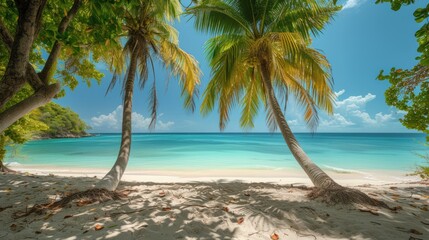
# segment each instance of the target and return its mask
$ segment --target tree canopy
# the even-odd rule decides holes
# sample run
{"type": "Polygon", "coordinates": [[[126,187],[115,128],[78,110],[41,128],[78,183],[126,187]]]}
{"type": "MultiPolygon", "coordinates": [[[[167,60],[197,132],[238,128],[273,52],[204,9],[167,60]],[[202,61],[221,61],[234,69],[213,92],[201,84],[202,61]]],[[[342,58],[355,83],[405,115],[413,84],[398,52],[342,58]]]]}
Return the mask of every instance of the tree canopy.
{"type": "Polygon", "coordinates": [[[64,95],[64,86],[74,89],[80,81],[90,85],[92,80],[101,81],[103,75],[95,67],[96,62],[109,58],[108,49],[120,46],[120,42],[115,42],[116,37],[122,33],[121,24],[123,14],[118,16],[114,11],[114,6],[125,4],[130,1],[75,0],[59,1],[35,0],[31,1],[25,0],[8,0],[0,2],[0,69],[1,73],[0,88],[0,132],[4,131],[7,127],[32,110],[49,102],[54,96],[58,97],[64,95]],[[5,108],[6,103],[20,90],[27,84],[31,86],[31,90],[28,96],[12,106],[5,108]]]}
{"type": "MultiPolygon", "coordinates": [[[[0,161],[2,161],[6,152],[5,146],[12,146],[18,144],[22,144],[34,138],[46,138],[69,137],[79,137],[89,135],[86,131],[90,128],[84,121],[80,119],[79,115],[69,108],[65,108],[55,103],[51,102],[44,106],[35,110],[21,118],[0,134],[0,161]]],[[[27,93],[31,91],[28,86],[15,95],[8,104],[13,104],[29,94],[27,93]]]]}
{"type": "Polygon", "coordinates": [[[32,118],[41,122],[47,125],[49,127],[46,129],[42,129],[38,131],[37,136],[45,138],[66,137],[78,137],[87,135],[86,131],[90,128],[84,121],[80,119],[79,115],[73,111],[69,108],[65,108],[55,103],[51,102],[35,111],[31,115],[32,118]]]}
{"type": "MultiPolygon", "coordinates": [[[[405,116],[399,120],[406,128],[417,130],[427,134],[427,140],[429,143],[429,22],[425,22],[415,34],[419,46],[417,50],[421,55],[415,58],[418,62],[417,65],[410,69],[392,68],[386,76],[382,70],[377,78],[380,80],[387,80],[392,85],[385,91],[386,104],[393,106],[400,110],[404,111],[405,116]]],[[[392,10],[397,11],[404,5],[414,4],[415,0],[377,0],[376,3],[390,2],[392,10]]],[[[415,9],[414,16],[416,23],[420,23],[429,18],[429,3],[426,7],[415,9]]]]}

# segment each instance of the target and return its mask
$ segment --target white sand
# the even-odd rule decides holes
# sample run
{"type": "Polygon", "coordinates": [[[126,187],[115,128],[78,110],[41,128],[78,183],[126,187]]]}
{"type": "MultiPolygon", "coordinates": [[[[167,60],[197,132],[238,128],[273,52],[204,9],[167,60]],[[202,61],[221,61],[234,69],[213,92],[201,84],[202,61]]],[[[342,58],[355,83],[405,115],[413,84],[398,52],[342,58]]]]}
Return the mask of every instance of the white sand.
{"type": "Polygon", "coordinates": [[[87,189],[92,187],[103,173],[94,169],[61,171],[57,169],[31,169],[38,175],[24,174],[0,174],[0,239],[146,239],[153,240],[162,239],[270,239],[270,235],[277,233],[280,239],[429,239],[429,183],[415,181],[416,177],[406,177],[395,172],[350,173],[328,172],[340,183],[360,189],[373,197],[384,201],[393,207],[398,206],[403,208],[395,212],[385,209],[372,209],[374,214],[358,211],[364,207],[338,206],[328,206],[321,202],[309,200],[306,196],[309,190],[295,186],[302,185],[310,185],[305,176],[297,171],[289,171],[269,174],[258,171],[258,179],[252,169],[238,172],[176,172],[175,177],[167,177],[174,172],[127,172],[125,179],[132,182],[121,182],[120,189],[134,190],[126,200],[114,201],[78,206],[74,203],[61,210],[40,215],[34,214],[18,219],[12,217],[14,212],[23,211],[37,203],[44,203],[58,199],[61,194],[87,189]],[[98,224],[104,228],[97,231],[93,228],[98,224]],[[51,172],[56,172],[55,176],[43,175],[51,172]],[[241,224],[236,223],[240,217],[244,220],[241,224]],[[190,177],[193,173],[196,177],[190,177]]]}

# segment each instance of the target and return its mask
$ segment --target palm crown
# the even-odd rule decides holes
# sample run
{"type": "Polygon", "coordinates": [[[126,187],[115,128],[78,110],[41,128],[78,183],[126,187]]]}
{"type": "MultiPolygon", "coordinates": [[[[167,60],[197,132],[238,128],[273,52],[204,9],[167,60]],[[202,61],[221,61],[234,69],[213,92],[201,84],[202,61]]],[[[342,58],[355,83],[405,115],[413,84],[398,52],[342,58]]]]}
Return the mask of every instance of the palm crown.
{"type": "MultiPolygon", "coordinates": [[[[170,71],[171,75],[178,78],[182,91],[182,96],[185,96],[184,107],[194,110],[195,106],[193,98],[196,91],[196,86],[199,82],[200,72],[197,61],[192,56],[181,49],[178,44],[178,33],[170,24],[171,21],[177,19],[181,13],[181,8],[178,0],[154,1],[156,0],[147,0],[143,1],[138,1],[133,4],[123,6],[123,11],[125,16],[125,20],[123,28],[126,41],[124,48],[119,51],[111,50],[111,69],[115,73],[108,90],[110,90],[116,83],[118,74],[122,73],[125,67],[127,58],[132,60],[134,53],[138,65],[139,77],[139,82],[142,89],[148,79],[149,68],[154,70],[154,62],[158,60],[163,63],[164,67],[170,71]]],[[[156,86],[156,79],[154,75],[150,98],[150,106],[152,114],[151,127],[155,125],[157,103],[156,86]]],[[[130,67],[125,74],[129,74],[130,67]]],[[[123,88],[125,90],[125,80],[123,88]]]]}
{"type": "Polygon", "coordinates": [[[273,131],[276,126],[271,107],[267,102],[267,90],[263,85],[261,78],[265,72],[277,90],[284,98],[285,108],[288,95],[293,94],[298,102],[305,108],[304,118],[310,127],[314,129],[318,122],[317,107],[331,114],[333,110],[333,101],[335,96],[332,89],[332,82],[330,66],[327,60],[321,53],[309,47],[311,34],[317,34],[339,8],[323,1],[300,0],[292,1],[268,0],[206,0],[187,11],[195,16],[195,25],[197,29],[210,32],[216,35],[206,43],[206,49],[212,69],[212,78],[204,93],[201,111],[204,115],[213,110],[216,100],[219,104],[220,128],[223,129],[229,118],[229,111],[233,105],[238,103],[242,105],[242,110],[240,123],[242,127],[253,127],[253,119],[256,115],[262,100],[267,111],[267,122],[273,131]],[[267,68],[261,67],[263,62],[267,68]]]}

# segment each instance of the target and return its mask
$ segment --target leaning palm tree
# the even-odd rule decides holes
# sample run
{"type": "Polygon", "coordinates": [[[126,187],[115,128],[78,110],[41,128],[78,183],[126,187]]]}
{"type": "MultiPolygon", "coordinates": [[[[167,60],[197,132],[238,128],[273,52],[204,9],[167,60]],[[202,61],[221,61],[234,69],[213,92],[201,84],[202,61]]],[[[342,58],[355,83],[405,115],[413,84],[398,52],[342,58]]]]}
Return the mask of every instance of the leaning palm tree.
{"type": "MultiPolygon", "coordinates": [[[[121,144],[116,162],[112,168],[99,183],[96,187],[112,191],[116,189],[124,172],[128,162],[131,148],[132,106],[132,102],[135,78],[138,72],[140,87],[143,88],[148,79],[148,75],[149,69],[154,69],[153,65],[155,60],[160,60],[173,76],[177,77],[182,88],[182,96],[185,96],[184,107],[194,110],[194,103],[193,98],[196,86],[199,82],[200,71],[196,60],[190,55],[179,48],[177,32],[170,24],[172,20],[177,19],[181,11],[180,2],[177,0],[165,0],[161,1],[151,0],[140,0],[136,6],[129,6],[125,10],[125,20],[123,28],[125,31],[126,42],[121,53],[112,50],[112,61],[111,67],[115,74],[109,87],[108,90],[115,86],[117,78],[117,74],[121,73],[124,65],[125,59],[129,59],[122,90],[124,95],[121,144]]],[[[156,82],[154,77],[151,91],[150,100],[151,114],[152,120],[150,124],[151,128],[155,127],[157,112],[156,82]]]]}
{"type": "Polygon", "coordinates": [[[293,94],[297,102],[303,105],[305,122],[314,130],[318,122],[317,110],[320,109],[332,114],[335,95],[332,89],[332,81],[329,62],[322,54],[310,47],[311,35],[318,34],[339,8],[323,1],[311,0],[294,0],[290,1],[272,0],[204,0],[186,11],[195,17],[195,25],[197,29],[215,34],[205,45],[212,69],[212,77],[204,93],[201,111],[204,115],[213,110],[217,101],[219,106],[219,123],[222,131],[228,121],[231,108],[236,104],[242,105],[240,124],[244,128],[254,127],[253,119],[257,114],[261,101],[266,110],[268,124],[271,130],[279,128],[291,152],[316,187],[310,195],[314,197],[322,197],[324,201],[334,203],[364,203],[374,205],[383,205],[383,203],[370,198],[362,192],[340,186],[314,163],[303,150],[288,125],[276,96],[281,96],[286,107],[288,96],[293,94]]]}

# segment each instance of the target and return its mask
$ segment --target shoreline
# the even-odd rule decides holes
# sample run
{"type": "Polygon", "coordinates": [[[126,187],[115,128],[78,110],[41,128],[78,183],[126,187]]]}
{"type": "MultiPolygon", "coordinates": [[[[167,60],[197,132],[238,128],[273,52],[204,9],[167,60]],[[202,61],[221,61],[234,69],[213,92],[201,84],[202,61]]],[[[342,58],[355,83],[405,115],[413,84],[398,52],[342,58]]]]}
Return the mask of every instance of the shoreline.
{"type": "MultiPolygon", "coordinates": [[[[302,169],[287,168],[275,169],[256,169],[242,168],[240,169],[153,169],[145,170],[127,169],[122,179],[124,181],[136,182],[179,183],[200,182],[225,181],[239,181],[247,183],[260,182],[278,184],[296,184],[313,186],[310,180],[302,169]]],[[[414,182],[421,179],[417,176],[408,176],[409,172],[394,170],[367,170],[363,171],[334,168],[324,168],[323,170],[337,182],[345,186],[355,186],[367,184],[374,185],[414,182]]],[[[31,166],[15,165],[8,166],[17,172],[28,173],[38,175],[52,175],[68,177],[92,177],[101,178],[110,170],[106,168],[75,168],[54,166],[38,165],[31,166]]]]}

